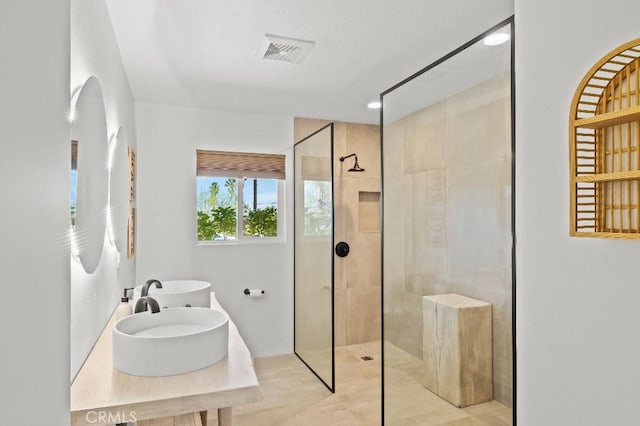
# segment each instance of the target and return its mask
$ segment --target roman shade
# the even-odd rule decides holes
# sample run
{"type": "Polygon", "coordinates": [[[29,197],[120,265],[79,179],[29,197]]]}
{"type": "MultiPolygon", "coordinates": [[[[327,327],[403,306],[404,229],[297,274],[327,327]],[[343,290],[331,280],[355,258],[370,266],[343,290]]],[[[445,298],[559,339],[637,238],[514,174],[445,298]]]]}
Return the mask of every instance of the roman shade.
{"type": "Polygon", "coordinates": [[[222,177],[232,177],[241,178],[245,177],[254,178],[285,179],[285,155],[217,151],[197,150],[197,176],[222,177]]]}

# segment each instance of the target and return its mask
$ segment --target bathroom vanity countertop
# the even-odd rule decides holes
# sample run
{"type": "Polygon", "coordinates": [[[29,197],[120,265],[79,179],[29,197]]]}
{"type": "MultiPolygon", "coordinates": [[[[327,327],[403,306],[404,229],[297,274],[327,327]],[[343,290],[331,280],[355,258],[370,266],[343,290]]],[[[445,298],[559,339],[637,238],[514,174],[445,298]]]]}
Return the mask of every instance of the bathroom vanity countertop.
{"type": "MultiPolygon", "coordinates": [[[[149,419],[179,415],[217,409],[228,409],[232,406],[261,401],[262,393],[255,372],[251,355],[233,322],[229,320],[229,345],[227,357],[215,364],[201,370],[178,375],[162,377],[142,377],[125,374],[113,368],[112,361],[112,328],[116,320],[114,314],[108,323],[71,386],[71,425],[110,424],[128,421],[149,419]],[[111,420],[107,423],[98,422],[101,413],[111,413],[111,420]]],[[[211,308],[224,311],[211,293],[211,308]]],[[[101,414],[108,420],[109,414],[101,414]]]]}

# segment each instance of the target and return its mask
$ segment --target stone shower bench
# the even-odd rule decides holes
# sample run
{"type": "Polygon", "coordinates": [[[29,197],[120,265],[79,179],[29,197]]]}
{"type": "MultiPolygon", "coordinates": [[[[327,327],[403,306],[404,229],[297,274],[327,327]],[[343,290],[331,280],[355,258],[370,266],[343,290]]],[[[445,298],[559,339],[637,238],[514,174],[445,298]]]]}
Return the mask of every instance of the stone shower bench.
{"type": "Polygon", "coordinates": [[[457,407],[463,407],[493,400],[492,359],[492,313],[491,304],[457,294],[452,293],[433,296],[423,296],[422,302],[423,312],[423,359],[425,367],[424,385],[429,390],[457,407]]]}

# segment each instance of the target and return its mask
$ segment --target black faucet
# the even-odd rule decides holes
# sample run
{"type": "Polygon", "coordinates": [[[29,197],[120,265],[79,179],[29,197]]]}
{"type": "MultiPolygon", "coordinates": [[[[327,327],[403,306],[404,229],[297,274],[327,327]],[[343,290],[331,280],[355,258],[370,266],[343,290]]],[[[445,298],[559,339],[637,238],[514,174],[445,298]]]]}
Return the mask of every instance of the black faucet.
{"type": "Polygon", "coordinates": [[[138,299],[135,305],[134,314],[145,311],[149,308],[151,309],[151,314],[160,312],[160,307],[157,301],[153,297],[149,296],[143,296],[138,299]]]}
{"type": "Polygon", "coordinates": [[[159,280],[155,279],[150,279],[142,286],[141,293],[141,297],[147,296],[148,294],[149,289],[154,283],[156,287],[156,288],[160,289],[163,288],[161,283],[159,280]]]}

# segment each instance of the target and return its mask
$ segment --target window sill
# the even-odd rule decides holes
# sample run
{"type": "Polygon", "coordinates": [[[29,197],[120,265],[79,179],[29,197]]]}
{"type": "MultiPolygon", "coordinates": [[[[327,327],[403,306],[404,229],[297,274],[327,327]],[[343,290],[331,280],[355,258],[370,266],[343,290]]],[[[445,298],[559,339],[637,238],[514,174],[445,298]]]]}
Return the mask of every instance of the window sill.
{"type": "Polygon", "coordinates": [[[285,244],[286,242],[285,238],[281,237],[269,237],[257,238],[254,239],[250,238],[245,238],[238,240],[200,240],[196,241],[196,246],[237,246],[260,245],[264,245],[285,244]]]}

